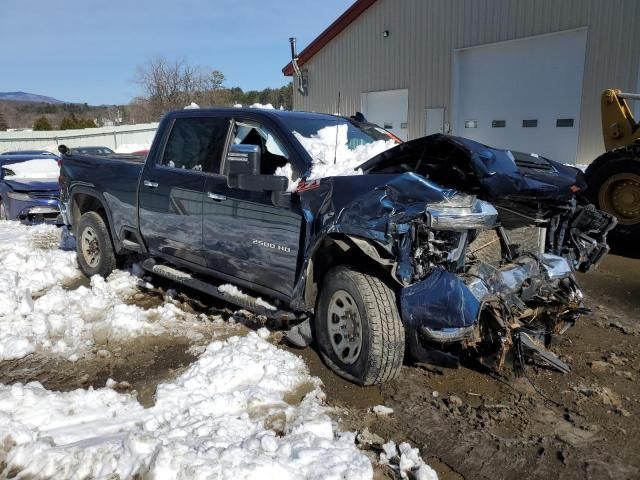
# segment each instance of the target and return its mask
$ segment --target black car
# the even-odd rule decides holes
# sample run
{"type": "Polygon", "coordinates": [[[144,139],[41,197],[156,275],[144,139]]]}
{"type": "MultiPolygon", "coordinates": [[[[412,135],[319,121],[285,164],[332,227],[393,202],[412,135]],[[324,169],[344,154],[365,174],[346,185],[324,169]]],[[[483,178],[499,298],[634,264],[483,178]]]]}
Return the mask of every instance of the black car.
{"type": "Polygon", "coordinates": [[[116,154],[113,150],[107,147],[101,146],[82,146],[80,147],[74,147],[69,149],[69,152],[73,154],[86,155],[106,156],[116,154]]]}

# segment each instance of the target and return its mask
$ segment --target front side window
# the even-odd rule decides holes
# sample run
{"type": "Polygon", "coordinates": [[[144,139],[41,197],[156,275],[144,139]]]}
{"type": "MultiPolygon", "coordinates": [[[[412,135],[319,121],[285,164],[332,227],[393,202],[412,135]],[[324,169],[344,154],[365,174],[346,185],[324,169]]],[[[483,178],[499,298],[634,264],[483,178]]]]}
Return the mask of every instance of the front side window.
{"type": "Polygon", "coordinates": [[[283,167],[288,163],[289,155],[286,149],[283,145],[273,134],[268,128],[256,122],[240,120],[235,121],[233,144],[254,145],[260,147],[261,155],[261,163],[260,174],[273,175],[279,167],[283,167]]]}
{"type": "Polygon", "coordinates": [[[222,155],[226,139],[229,122],[225,117],[203,117],[201,118],[180,118],[176,119],[171,130],[162,158],[161,165],[172,168],[213,173],[219,173],[222,155]]]}

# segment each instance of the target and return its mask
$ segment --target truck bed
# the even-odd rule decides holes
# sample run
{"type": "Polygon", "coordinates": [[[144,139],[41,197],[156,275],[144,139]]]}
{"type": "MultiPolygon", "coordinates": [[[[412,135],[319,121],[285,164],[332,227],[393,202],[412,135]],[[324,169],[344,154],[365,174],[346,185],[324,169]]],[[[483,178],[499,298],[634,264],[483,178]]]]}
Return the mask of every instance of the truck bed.
{"type": "Polygon", "coordinates": [[[96,156],[76,154],[64,156],[62,167],[63,176],[73,179],[69,186],[79,190],[84,187],[100,194],[107,208],[113,233],[118,236],[124,226],[136,228],[137,224],[137,216],[136,212],[138,179],[146,158],[142,156],[128,155],[96,156]]]}

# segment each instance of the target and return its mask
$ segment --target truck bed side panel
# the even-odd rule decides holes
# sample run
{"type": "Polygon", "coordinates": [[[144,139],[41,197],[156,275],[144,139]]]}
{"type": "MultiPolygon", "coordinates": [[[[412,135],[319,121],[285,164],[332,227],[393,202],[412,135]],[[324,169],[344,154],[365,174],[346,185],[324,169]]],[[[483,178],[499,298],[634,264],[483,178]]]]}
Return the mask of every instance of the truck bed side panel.
{"type": "Polygon", "coordinates": [[[95,157],[83,155],[66,156],[63,161],[63,176],[70,179],[69,192],[71,198],[78,194],[91,194],[100,196],[109,219],[112,235],[116,236],[115,240],[120,241],[123,227],[129,227],[137,230],[137,196],[138,180],[143,164],[143,159],[133,159],[129,157],[95,157]]]}

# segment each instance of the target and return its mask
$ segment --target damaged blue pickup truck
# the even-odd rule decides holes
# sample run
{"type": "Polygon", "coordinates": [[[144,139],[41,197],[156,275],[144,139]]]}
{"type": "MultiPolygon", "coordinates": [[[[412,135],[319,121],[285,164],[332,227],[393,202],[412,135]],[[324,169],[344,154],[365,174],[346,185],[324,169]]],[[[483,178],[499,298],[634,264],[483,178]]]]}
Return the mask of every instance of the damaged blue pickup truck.
{"type": "Polygon", "coordinates": [[[586,186],[579,170],[533,155],[491,148],[469,140],[439,134],[397,144],[375,129],[365,129],[352,119],[324,114],[251,109],[205,109],[170,112],[163,118],[146,159],[130,156],[91,156],[71,154],[62,146],[61,193],[64,220],[76,238],[79,265],[86,275],[109,275],[123,255],[138,253],[146,270],[246,308],[287,328],[287,339],[301,347],[314,341],[326,364],[341,376],[364,386],[391,380],[398,375],[407,350],[413,360],[454,366],[463,361],[477,362],[491,369],[502,370],[508,361],[523,364],[533,358],[565,372],[570,368],[546,348],[553,335],[562,333],[586,311],[575,271],[589,271],[607,252],[606,235],[615,225],[615,219],[584,201],[579,193],[586,186]],[[337,168],[367,153],[372,154],[346,173],[337,168]],[[255,295],[233,295],[229,282],[255,295]],[[332,137],[336,144],[321,144],[332,137]]]}

